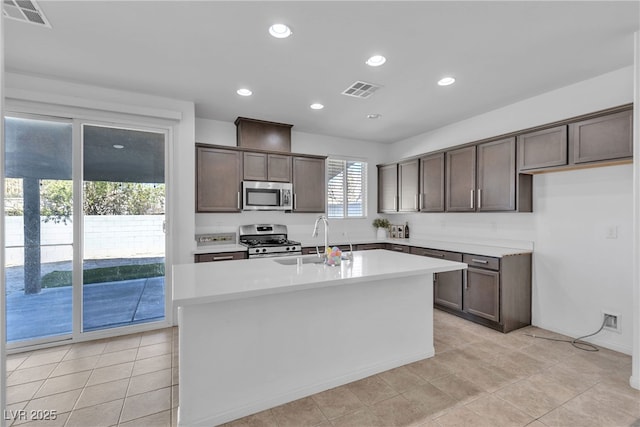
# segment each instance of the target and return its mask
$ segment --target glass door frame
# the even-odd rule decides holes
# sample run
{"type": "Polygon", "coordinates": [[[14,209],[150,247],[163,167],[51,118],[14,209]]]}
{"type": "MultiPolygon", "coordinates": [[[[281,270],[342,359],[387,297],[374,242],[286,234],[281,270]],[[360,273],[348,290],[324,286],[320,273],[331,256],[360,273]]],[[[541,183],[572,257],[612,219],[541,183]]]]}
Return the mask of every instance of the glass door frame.
{"type": "Polygon", "coordinates": [[[74,311],[73,324],[73,341],[90,340],[155,329],[159,327],[168,327],[172,325],[172,298],[170,269],[166,267],[171,265],[169,245],[170,239],[168,220],[170,201],[170,185],[169,144],[171,130],[166,128],[137,125],[111,121],[79,119],[74,121],[74,142],[77,142],[76,152],[80,159],[73,158],[75,163],[76,159],[81,167],[74,168],[74,213],[78,212],[83,216],[76,220],[74,215],[74,234],[79,237],[74,249],[73,298],[73,306],[79,309],[74,311]],[[164,134],[165,208],[165,224],[164,228],[165,238],[164,250],[165,256],[165,274],[164,278],[165,294],[165,316],[163,320],[121,326],[90,331],[84,331],[82,327],[83,313],[83,285],[84,236],[83,189],[84,178],[83,145],[83,129],[84,125],[164,134]]]}
{"type": "MultiPolygon", "coordinates": [[[[71,331],[67,333],[34,338],[6,343],[6,349],[11,352],[16,349],[24,349],[44,347],[54,343],[58,343],[63,344],[73,339],[74,318],[75,302],[73,296],[73,286],[72,293],[71,331]]],[[[59,115],[50,115],[18,111],[10,109],[5,109],[2,118],[3,124],[6,117],[70,124],[72,125],[72,139],[71,143],[72,159],[71,167],[72,171],[72,182],[76,167],[73,161],[75,147],[73,140],[73,120],[59,115]]],[[[75,267],[75,256],[76,236],[74,230],[71,244],[73,253],[72,260],[73,269],[75,267]]],[[[74,222],[76,220],[75,203],[75,198],[73,201],[72,216],[74,222]]],[[[6,306],[2,306],[2,312],[5,317],[5,327],[7,327],[6,322],[6,306]]],[[[3,250],[7,251],[6,242],[3,238],[3,250]]],[[[4,187],[6,178],[3,174],[2,181],[4,187]]],[[[2,159],[6,159],[4,151],[2,159]]],[[[2,262],[6,262],[6,254],[2,262]]],[[[6,138],[6,131],[2,136],[6,138]]],[[[6,222],[4,214],[2,220],[6,222]]],[[[6,226],[4,230],[6,236],[6,226]]],[[[6,265],[4,270],[6,275],[6,265]]],[[[5,293],[6,291],[6,282],[5,284],[5,293]]]]}
{"type": "MultiPolygon", "coordinates": [[[[172,211],[173,151],[175,128],[178,124],[177,120],[106,111],[96,110],[12,99],[7,99],[3,116],[22,117],[49,120],[69,121],[73,124],[72,137],[73,225],[74,229],[72,295],[72,333],[43,339],[38,339],[7,343],[6,350],[10,353],[110,337],[171,327],[173,326],[174,314],[172,299],[172,284],[171,269],[173,254],[171,249],[172,235],[172,211]],[[86,332],[82,331],[82,291],[80,283],[82,283],[83,226],[82,222],[82,128],[82,124],[161,133],[165,134],[165,227],[165,316],[163,320],[86,332]]],[[[4,175],[1,180],[4,186],[4,175]]]]}

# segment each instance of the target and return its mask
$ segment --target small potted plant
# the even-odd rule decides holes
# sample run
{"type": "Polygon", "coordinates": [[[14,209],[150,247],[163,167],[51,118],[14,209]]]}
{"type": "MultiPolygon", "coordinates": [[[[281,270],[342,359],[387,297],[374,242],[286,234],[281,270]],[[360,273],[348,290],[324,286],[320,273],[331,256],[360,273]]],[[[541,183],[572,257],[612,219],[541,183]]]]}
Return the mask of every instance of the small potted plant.
{"type": "Polygon", "coordinates": [[[387,232],[391,224],[390,223],[388,219],[384,218],[377,218],[373,221],[373,225],[377,230],[377,238],[380,239],[385,239],[387,236],[387,232]]]}

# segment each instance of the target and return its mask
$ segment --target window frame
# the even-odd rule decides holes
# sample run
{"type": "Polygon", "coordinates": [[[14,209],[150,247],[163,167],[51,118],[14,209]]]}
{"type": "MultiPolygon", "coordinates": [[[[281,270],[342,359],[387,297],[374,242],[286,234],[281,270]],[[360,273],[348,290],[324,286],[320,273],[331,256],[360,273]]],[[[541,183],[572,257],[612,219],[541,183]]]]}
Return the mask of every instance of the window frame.
{"type": "Polygon", "coordinates": [[[369,167],[367,159],[339,156],[330,156],[327,157],[326,178],[327,204],[327,217],[330,219],[366,219],[368,214],[368,169],[369,167]],[[349,207],[348,198],[344,193],[348,193],[347,178],[348,169],[346,165],[350,162],[362,164],[360,176],[360,193],[362,209],[362,214],[357,216],[353,215],[349,215],[349,207]],[[341,187],[343,198],[341,216],[332,215],[330,207],[331,192],[330,181],[338,175],[330,176],[330,171],[332,168],[332,162],[340,162],[342,166],[343,182],[341,187]]]}

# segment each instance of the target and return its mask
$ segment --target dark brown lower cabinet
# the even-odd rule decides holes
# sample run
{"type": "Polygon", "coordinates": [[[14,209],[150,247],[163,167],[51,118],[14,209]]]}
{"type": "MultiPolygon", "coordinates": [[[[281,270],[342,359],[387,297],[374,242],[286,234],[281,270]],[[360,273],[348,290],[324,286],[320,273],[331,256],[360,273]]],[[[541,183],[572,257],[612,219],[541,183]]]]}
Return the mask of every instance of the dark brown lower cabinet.
{"type": "MultiPolygon", "coordinates": [[[[434,274],[434,305],[449,308],[455,310],[462,310],[462,292],[463,270],[454,271],[434,274]]],[[[462,262],[462,254],[460,253],[412,247],[410,252],[414,254],[453,261],[462,262]]]]}
{"type": "Polygon", "coordinates": [[[501,258],[453,252],[424,248],[412,247],[410,253],[425,256],[463,262],[469,266],[466,270],[434,274],[434,307],[474,322],[505,333],[531,324],[531,254],[521,254],[505,256],[501,258]]]}
{"type": "Polygon", "coordinates": [[[467,313],[487,319],[499,323],[500,317],[500,273],[496,271],[487,270],[469,267],[464,276],[464,296],[463,311],[467,313]]]}

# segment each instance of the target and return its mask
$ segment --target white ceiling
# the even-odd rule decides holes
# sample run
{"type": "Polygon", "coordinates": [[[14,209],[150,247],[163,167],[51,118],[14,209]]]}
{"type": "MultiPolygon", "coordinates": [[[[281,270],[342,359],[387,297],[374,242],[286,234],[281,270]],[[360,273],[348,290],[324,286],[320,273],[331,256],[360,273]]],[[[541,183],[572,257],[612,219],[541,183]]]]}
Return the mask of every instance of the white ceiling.
{"type": "Polygon", "coordinates": [[[633,32],[640,29],[639,1],[502,2],[360,1],[232,2],[210,1],[40,1],[39,5],[51,24],[52,29],[5,19],[5,70],[193,101],[197,117],[233,122],[237,116],[294,124],[294,130],[327,135],[391,143],[547,91],[633,64],[633,32]],[[384,86],[368,99],[349,98],[340,93],[358,79],[384,86]],[[277,22],[287,23],[295,33],[291,38],[278,40],[266,33],[269,26],[277,22]],[[367,67],[365,60],[373,54],[385,54],[388,63],[378,68],[367,67]],[[457,77],[454,86],[440,87],[435,82],[445,74],[457,77]],[[255,95],[244,99],[234,92],[241,87],[249,87],[255,95]],[[312,102],[323,102],[325,110],[315,111],[308,107],[312,102]],[[366,119],[368,113],[382,114],[379,120],[366,119]]]}

